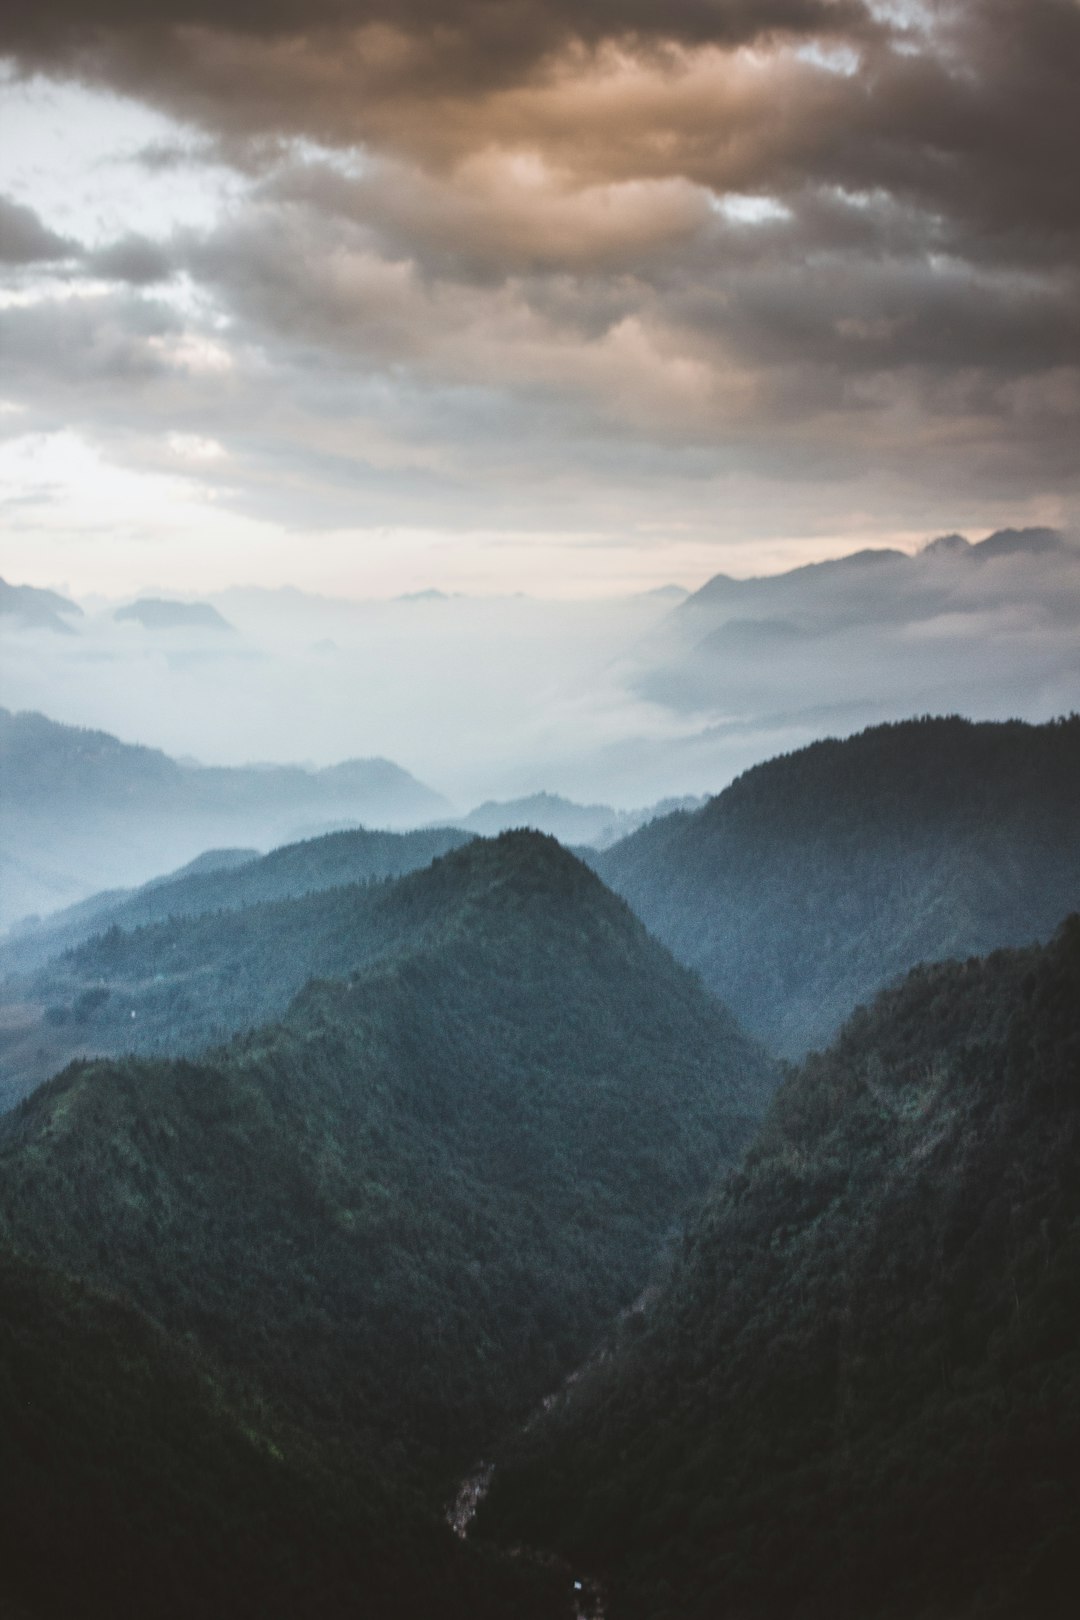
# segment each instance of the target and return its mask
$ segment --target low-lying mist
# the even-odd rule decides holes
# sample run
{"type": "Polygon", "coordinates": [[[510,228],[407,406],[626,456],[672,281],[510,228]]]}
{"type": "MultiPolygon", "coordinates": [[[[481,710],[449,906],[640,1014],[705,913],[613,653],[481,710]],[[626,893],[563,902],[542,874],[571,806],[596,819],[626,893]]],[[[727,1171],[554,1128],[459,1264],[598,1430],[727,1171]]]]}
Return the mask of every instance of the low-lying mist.
{"type": "Polygon", "coordinates": [[[913,713],[958,711],[979,718],[1047,718],[1080,702],[1080,546],[1044,531],[1028,531],[971,547],[954,538],[911,558],[895,552],[868,554],[761,580],[715,580],[686,602],[665,593],[588,603],[431,596],[384,602],[347,602],[285,590],[234,589],[210,599],[225,625],[116,618],[117,604],[88,601],[65,635],[6,621],[2,671],[4,702],[214,765],[286,760],[322,766],[352,757],[386,756],[413,773],[464,812],[480,801],[547,790],[630,809],[673,794],[715,792],[749,763],[823,735],[913,713]]]}

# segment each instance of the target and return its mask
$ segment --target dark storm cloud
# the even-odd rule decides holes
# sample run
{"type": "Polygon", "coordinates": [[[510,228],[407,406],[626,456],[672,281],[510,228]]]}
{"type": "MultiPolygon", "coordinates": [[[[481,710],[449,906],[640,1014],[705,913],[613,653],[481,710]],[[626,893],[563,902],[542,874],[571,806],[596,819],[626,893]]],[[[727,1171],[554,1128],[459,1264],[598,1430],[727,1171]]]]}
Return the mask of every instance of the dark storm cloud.
{"type": "Polygon", "coordinates": [[[808,0],[721,3],[379,0],[146,5],[70,0],[0,18],[0,43],[27,69],[42,66],[136,94],[195,125],[197,145],[160,145],[142,156],[157,185],[200,155],[230,162],[244,175],[244,192],[215,227],[156,242],[134,234],[85,256],[80,270],[116,291],[55,325],[71,339],[65,352],[50,338],[48,310],[8,313],[21,375],[43,403],[56,387],[83,412],[140,429],[205,413],[227,450],[249,444],[252,414],[261,422],[252,507],[272,508],[275,463],[313,515],[347,508],[374,465],[365,449],[370,421],[386,424],[391,482],[411,468],[436,477],[464,512],[478,489],[490,514],[499,480],[547,506],[554,469],[584,511],[622,512],[608,493],[650,478],[684,490],[738,473],[787,486],[883,481],[860,498],[891,527],[920,498],[1073,500],[1080,489],[1080,198],[1073,158],[1080,145],[1080,6],[1073,0],[938,0],[933,4],[808,0]],[[141,384],[130,396],[100,400],[71,376],[103,380],[112,366],[141,384]],[[160,300],[179,281],[197,296],[186,314],[160,300]],[[269,391],[290,402],[269,420],[269,391]]]}
{"type": "Polygon", "coordinates": [[[661,7],[652,0],[398,0],[173,0],[148,6],[139,0],[46,0],[38,5],[13,8],[0,20],[0,47],[29,59],[52,62],[138,37],[158,39],[183,30],[202,29],[274,40],[318,33],[334,35],[380,26],[404,35],[431,38],[459,65],[456,47],[467,44],[476,78],[514,77],[526,66],[575,40],[591,43],[610,38],[630,38],[646,42],[737,45],[780,33],[806,37],[837,32],[875,32],[865,7],[856,0],[669,0],[661,7]]]}
{"type": "Polygon", "coordinates": [[[149,286],[169,279],[175,271],[168,254],[163,246],[144,237],[132,234],[95,251],[87,257],[87,265],[92,273],[105,279],[141,286],[149,286]]]}
{"type": "Polygon", "coordinates": [[[0,194],[0,263],[14,266],[62,260],[72,255],[76,250],[75,244],[47,228],[30,208],[12,201],[0,194]]]}

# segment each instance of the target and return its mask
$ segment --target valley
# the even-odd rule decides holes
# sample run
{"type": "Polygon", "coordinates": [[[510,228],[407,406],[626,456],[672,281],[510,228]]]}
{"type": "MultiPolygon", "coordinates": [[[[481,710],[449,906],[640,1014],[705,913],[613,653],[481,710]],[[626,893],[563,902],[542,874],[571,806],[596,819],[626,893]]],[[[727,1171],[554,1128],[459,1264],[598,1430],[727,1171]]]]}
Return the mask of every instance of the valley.
{"type": "Polygon", "coordinates": [[[660,1620],[665,1614],[891,1619],[1058,1614],[1075,1445],[1073,1088],[1080,1061],[1074,875],[1078,772],[1077,723],[1003,727],[944,720],[881,728],[760,766],[701,809],[674,810],[584,860],[535,830],[475,838],[465,829],[334,833],[273,850],[220,849],[136,892],[102,893],[0,944],[0,1286],[10,1301],[0,1402],[16,1459],[3,1539],[11,1597],[31,1620],[86,1614],[294,1615],[297,1605],[344,1620],[362,1589],[375,1616],[465,1612],[551,1620],[660,1620]],[[796,1066],[773,1058],[778,1030],[823,1033],[796,1066]],[[46,1527],[60,1515],[80,1526],[62,1568],[49,1561],[46,1527]],[[177,1559],[202,1571],[191,1590],[166,1596],[177,1559]],[[990,1571],[977,1555],[984,1521],[996,1527],[990,1571]]]}
{"type": "Polygon", "coordinates": [[[37,0],[0,5],[0,1620],[1075,1620],[1080,1522],[1080,0],[37,0]]]}

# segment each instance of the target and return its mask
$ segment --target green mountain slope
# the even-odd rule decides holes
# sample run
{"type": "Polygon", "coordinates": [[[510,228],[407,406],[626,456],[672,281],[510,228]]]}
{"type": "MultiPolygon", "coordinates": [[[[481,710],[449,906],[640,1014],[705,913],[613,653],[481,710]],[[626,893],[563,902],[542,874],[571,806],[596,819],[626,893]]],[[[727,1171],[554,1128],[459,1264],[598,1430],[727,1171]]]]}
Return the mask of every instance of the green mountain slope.
{"type": "Polygon", "coordinates": [[[286,845],[263,857],[252,851],[210,852],[171,877],[156,879],[138,889],[95,896],[32,927],[16,930],[0,946],[0,973],[25,973],[112,926],[127,930],[181,917],[191,917],[304,895],[354,883],[379,881],[418,869],[466,841],[469,835],[452,828],[428,829],[407,833],[381,832],[358,828],[286,845]]]}
{"type": "MultiPolygon", "coordinates": [[[[485,856],[478,852],[472,862],[440,864],[392,883],[355,883],[283,900],[200,914],[126,932],[116,925],[40,971],[5,984],[2,1011],[10,1028],[0,1030],[0,1084],[10,1106],[51,1059],[53,1070],[79,1051],[98,1055],[136,1052],[174,1055],[188,1053],[279,1016],[311,977],[338,978],[411,947],[426,929],[445,937],[461,925],[463,895],[484,887],[485,856]]],[[[345,875],[356,835],[333,836],[268,857],[268,866],[234,874],[243,889],[302,872],[345,875]],[[311,850],[319,859],[309,865],[304,850],[311,850]]],[[[438,842],[439,834],[424,833],[409,848],[419,856],[438,842]]],[[[556,850],[552,840],[529,843],[497,846],[556,850]]],[[[220,880],[221,894],[234,893],[228,877],[220,880]]]]}
{"type": "Polygon", "coordinates": [[[230,1405],[204,1360],[127,1305],[0,1247],[0,1429],[4,1437],[4,1467],[0,1483],[0,1610],[21,1620],[69,1620],[75,1615],[116,1620],[182,1620],[194,1614],[249,1620],[295,1620],[296,1614],[400,1616],[548,1616],[558,1612],[558,1594],[531,1572],[463,1556],[451,1538],[359,1465],[349,1476],[328,1473],[312,1450],[294,1442],[266,1410],[241,1412],[230,1405]]]}
{"type": "Polygon", "coordinates": [[[549,838],[520,834],[470,844],[382,892],[382,955],[357,964],[348,982],[310,984],[282,1020],[196,1062],[128,1060],[71,1067],[0,1122],[0,1229],[21,1253],[125,1300],[208,1363],[235,1409],[264,1411],[333,1478],[350,1479],[361,1463],[434,1508],[506,1423],[517,1420],[585,1354],[606,1321],[640,1290],[663,1242],[716,1169],[742,1147],[772,1085],[770,1068],[688,971],[678,967],[596,877],[549,838]]]}
{"type": "Polygon", "coordinates": [[[1046,940],[1080,897],[1080,716],[1042,726],[930,719],[877,727],[847,740],[823,742],[753,768],[696,814],[666,816],[592,859],[595,867],[677,957],[698,969],[707,983],[759,1037],[791,1057],[828,1040],[855,1006],[916,963],[1046,940]]]}
{"type": "Polygon", "coordinates": [[[1074,1612],[1080,1449],[1080,919],[1071,919],[1050,946],[920,970],[849,1023],[836,1044],[789,1074],[743,1167],[729,1176],[707,1205],[668,1286],[641,1330],[584,1381],[548,1424],[535,1429],[496,1481],[485,1522],[505,1537],[560,1549],[611,1582],[610,1615],[865,1620],[1063,1615],[1074,1612]]]}

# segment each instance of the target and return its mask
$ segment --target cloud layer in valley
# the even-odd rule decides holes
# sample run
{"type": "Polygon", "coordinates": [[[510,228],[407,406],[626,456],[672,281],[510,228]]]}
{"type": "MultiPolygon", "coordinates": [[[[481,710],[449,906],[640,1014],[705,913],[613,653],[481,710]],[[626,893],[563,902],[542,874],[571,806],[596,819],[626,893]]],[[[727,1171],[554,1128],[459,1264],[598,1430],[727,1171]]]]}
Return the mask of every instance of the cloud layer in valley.
{"type": "Polygon", "coordinates": [[[465,810],[487,798],[508,799],[545,789],[630,810],[674,794],[716,793],[745,766],[807,742],[913,714],[959,712],[979,718],[1045,719],[1080,707],[1080,546],[1050,531],[1005,532],[976,545],[948,535],[916,554],[875,551],[758,580],[718,577],[688,601],[666,593],[587,603],[424,595],[417,599],[355,604],[291,591],[230,590],[213,599],[227,629],[210,614],[116,616],[115,605],[87,599],[85,617],[57,612],[55,601],[17,599],[26,621],[5,620],[0,679],[6,703],[213,763],[304,760],[323,766],[351,756],[390,756],[465,810]]]}

